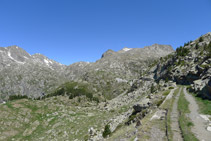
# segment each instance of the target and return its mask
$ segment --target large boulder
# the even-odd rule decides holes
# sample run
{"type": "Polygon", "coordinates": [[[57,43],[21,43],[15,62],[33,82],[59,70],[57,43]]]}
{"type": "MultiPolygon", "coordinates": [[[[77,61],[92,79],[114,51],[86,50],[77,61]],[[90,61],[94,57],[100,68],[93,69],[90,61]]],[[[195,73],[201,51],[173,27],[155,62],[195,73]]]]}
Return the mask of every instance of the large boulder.
{"type": "Polygon", "coordinates": [[[193,87],[194,85],[194,90],[197,91],[201,91],[204,87],[205,86],[204,82],[200,79],[198,80],[196,80],[192,83],[194,83],[193,87]]]}
{"type": "Polygon", "coordinates": [[[150,105],[151,104],[150,99],[147,98],[145,99],[140,103],[134,105],[133,108],[135,113],[141,112],[142,110],[147,109],[150,105]]]}

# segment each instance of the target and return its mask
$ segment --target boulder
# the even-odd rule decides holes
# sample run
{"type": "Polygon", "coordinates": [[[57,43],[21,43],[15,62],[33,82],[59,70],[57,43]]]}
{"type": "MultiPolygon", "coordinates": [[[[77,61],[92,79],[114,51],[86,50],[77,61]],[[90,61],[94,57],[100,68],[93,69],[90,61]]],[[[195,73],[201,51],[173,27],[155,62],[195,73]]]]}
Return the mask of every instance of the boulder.
{"type": "Polygon", "coordinates": [[[159,85],[163,87],[165,84],[164,80],[160,80],[159,83],[159,85]]]}
{"type": "Polygon", "coordinates": [[[211,132],[211,126],[208,126],[207,128],[208,129],[206,130],[211,132]]]}
{"type": "Polygon", "coordinates": [[[140,120],[138,120],[135,127],[138,127],[142,125],[142,124],[140,120]]]}
{"type": "Polygon", "coordinates": [[[177,86],[176,83],[177,82],[169,81],[169,86],[172,87],[176,87],[177,86]]]}
{"type": "Polygon", "coordinates": [[[142,110],[148,108],[146,107],[148,106],[144,105],[137,104],[133,106],[134,111],[137,113],[137,112],[141,112],[142,110]]]}
{"type": "Polygon", "coordinates": [[[90,135],[90,136],[94,136],[96,132],[94,128],[92,126],[88,131],[90,135]]]}
{"type": "Polygon", "coordinates": [[[197,91],[201,91],[204,87],[205,86],[204,82],[200,79],[198,80],[196,80],[192,83],[194,83],[193,87],[194,85],[194,90],[197,91]]]}

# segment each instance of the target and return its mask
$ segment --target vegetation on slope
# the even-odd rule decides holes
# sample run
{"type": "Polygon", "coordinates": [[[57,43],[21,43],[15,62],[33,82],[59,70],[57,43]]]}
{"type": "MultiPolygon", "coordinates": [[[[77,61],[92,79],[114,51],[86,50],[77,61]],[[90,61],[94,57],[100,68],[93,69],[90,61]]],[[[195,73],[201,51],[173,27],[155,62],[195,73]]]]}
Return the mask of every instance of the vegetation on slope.
{"type": "Polygon", "coordinates": [[[180,47],[176,49],[177,56],[185,56],[190,52],[189,49],[185,48],[181,46],[180,47]]]}
{"type": "MultiPolygon", "coordinates": [[[[75,82],[68,82],[64,84],[55,90],[55,91],[45,97],[59,96],[63,96],[65,95],[69,96],[69,99],[72,99],[76,97],[84,96],[90,100],[93,101],[99,102],[99,99],[98,98],[93,96],[92,92],[89,89],[87,84],[82,84],[75,82]]],[[[79,101],[80,103],[80,100],[79,101]]]]}
{"type": "Polygon", "coordinates": [[[208,53],[207,57],[208,56],[210,59],[211,57],[211,42],[210,42],[207,47],[208,53]]]}

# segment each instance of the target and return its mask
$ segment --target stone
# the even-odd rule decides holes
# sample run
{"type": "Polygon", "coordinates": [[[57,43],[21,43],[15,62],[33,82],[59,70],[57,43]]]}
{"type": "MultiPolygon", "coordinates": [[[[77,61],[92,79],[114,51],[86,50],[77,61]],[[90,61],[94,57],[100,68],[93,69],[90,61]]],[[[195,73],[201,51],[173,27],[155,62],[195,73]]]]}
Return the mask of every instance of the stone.
{"type": "Polygon", "coordinates": [[[203,89],[205,85],[203,81],[200,79],[198,80],[196,80],[192,83],[194,83],[194,89],[197,91],[199,91],[203,89]]]}
{"type": "Polygon", "coordinates": [[[94,136],[96,131],[95,130],[92,126],[88,131],[91,136],[94,136]]]}
{"type": "Polygon", "coordinates": [[[141,110],[148,108],[146,107],[148,106],[144,105],[137,104],[133,106],[133,110],[134,109],[136,113],[139,112],[143,111],[141,110]]]}
{"type": "Polygon", "coordinates": [[[206,130],[211,132],[211,126],[208,126],[207,128],[208,129],[206,130]]]}
{"type": "Polygon", "coordinates": [[[139,119],[136,123],[136,126],[134,127],[138,127],[142,125],[141,121],[139,119]]]}

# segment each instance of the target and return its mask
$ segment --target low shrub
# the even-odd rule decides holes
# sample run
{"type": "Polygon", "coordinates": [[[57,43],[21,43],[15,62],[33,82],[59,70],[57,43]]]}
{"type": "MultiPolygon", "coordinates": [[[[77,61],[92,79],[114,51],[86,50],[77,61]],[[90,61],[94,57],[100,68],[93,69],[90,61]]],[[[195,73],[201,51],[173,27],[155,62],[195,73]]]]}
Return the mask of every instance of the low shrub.
{"type": "Polygon", "coordinates": [[[8,100],[11,100],[9,101],[14,100],[22,99],[29,98],[25,95],[23,96],[21,95],[10,95],[8,100]]]}
{"type": "Polygon", "coordinates": [[[107,124],[104,129],[103,136],[105,138],[109,135],[111,134],[110,125],[107,124]]]}

